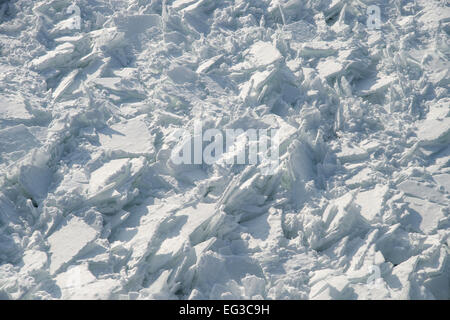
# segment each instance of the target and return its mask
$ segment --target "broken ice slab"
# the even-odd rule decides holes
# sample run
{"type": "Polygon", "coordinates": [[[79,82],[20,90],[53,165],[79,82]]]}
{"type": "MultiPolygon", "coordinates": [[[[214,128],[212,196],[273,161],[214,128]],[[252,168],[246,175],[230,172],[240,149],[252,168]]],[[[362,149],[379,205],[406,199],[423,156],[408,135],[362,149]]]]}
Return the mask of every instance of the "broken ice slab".
{"type": "Polygon", "coordinates": [[[417,132],[418,139],[421,141],[421,145],[436,144],[442,144],[450,142],[450,117],[442,119],[430,119],[424,120],[420,125],[419,123],[419,128],[417,132]]]}
{"type": "Polygon", "coordinates": [[[366,141],[362,141],[360,145],[366,152],[371,153],[378,149],[381,145],[380,142],[373,140],[364,140],[366,141]]]}
{"type": "Polygon", "coordinates": [[[161,16],[157,14],[141,14],[137,15],[118,15],[114,17],[114,22],[117,26],[119,31],[124,32],[126,37],[130,37],[146,31],[148,29],[153,27],[160,28],[161,26],[161,16]]]}
{"type": "Polygon", "coordinates": [[[88,188],[88,197],[90,201],[99,204],[104,203],[98,208],[104,213],[108,213],[116,211],[139,194],[139,190],[133,186],[133,183],[141,173],[146,163],[145,158],[141,157],[140,158],[128,159],[120,159],[112,160],[93,172],[90,178],[90,182],[88,188]]]}
{"type": "Polygon", "coordinates": [[[144,264],[149,254],[153,253],[159,248],[159,244],[164,240],[164,237],[159,237],[159,233],[169,232],[171,224],[168,222],[174,211],[179,208],[179,204],[175,204],[176,200],[172,200],[172,203],[151,204],[149,205],[144,204],[135,209],[133,213],[111,237],[114,242],[113,246],[122,247],[132,252],[131,253],[127,264],[131,272],[130,276],[143,275],[139,271],[139,267],[144,264]]]}
{"type": "Polygon", "coordinates": [[[66,224],[49,236],[47,240],[50,246],[49,253],[51,254],[50,259],[50,273],[54,274],[60,270],[65,265],[73,260],[79,253],[96,239],[98,235],[98,232],[81,219],[77,217],[72,217],[66,224]]]}
{"type": "Polygon", "coordinates": [[[447,300],[450,298],[449,282],[450,278],[450,274],[448,271],[448,251],[445,245],[434,245],[420,256],[417,265],[418,273],[428,279],[424,283],[425,287],[430,290],[436,299],[447,300]]]}
{"type": "Polygon", "coordinates": [[[179,233],[179,235],[186,239],[189,239],[192,244],[195,245],[203,241],[205,241],[208,236],[207,232],[212,232],[212,230],[208,230],[208,226],[207,224],[213,216],[217,213],[216,204],[198,203],[198,204],[185,208],[181,210],[176,213],[176,217],[182,218],[186,220],[179,233]]]}
{"type": "Polygon", "coordinates": [[[411,299],[410,295],[413,288],[410,283],[411,275],[415,270],[417,265],[418,257],[414,256],[407,260],[402,262],[393,268],[392,275],[386,277],[386,281],[390,284],[396,289],[391,294],[394,299],[411,299]]]}
{"type": "Polygon", "coordinates": [[[197,13],[201,13],[207,11],[213,10],[216,6],[216,5],[215,1],[207,0],[197,0],[195,1],[184,1],[184,2],[189,5],[181,4],[179,1],[179,8],[183,5],[183,9],[179,10],[184,14],[188,14],[193,13],[193,14],[197,13]]]}
{"type": "Polygon", "coordinates": [[[16,161],[26,155],[31,149],[39,147],[40,143],[35,137],[28,129],[25,125],[21,124],[16,126],[7,128],[0,131],[0,163],[6,163],[16,161]]]}
{"type": "Polygon", "coordinates": [[[347,144],[345,144],[341,147],[341,151],[337,153],[337,156],[341,163],[352,162],[360,161],[364,160],[368,158],[368,153],[363,149],[356,146],[351,145],[347,144]]]}
{"type": "Polygon", "coordinates": [[[19,96],[12,96],[0,95],[0,120],[11,120],[16,121],[25,120],[29,120],[34,116],[27,110],[25,102],[23,98],[19,96]]]}
{"type": "Polygon", "coordinates": [[[146,95],[142,87],[137,82],[133,81],[125,80],[120,77],[104,77],[102,78],[97,78],[90,81],[95,85],[100,88],[105,89],[118,96],[124,98],[145,99],[146,95]]]}
{"type": "Polygon", "coordinates": [[[36,200],[40,200],[46,196],[47,191],[52,179],[52,173],[50,169],[45,164],[39,165],[28,164],[20,167],[18,181],[23,189],[31,196],[36,200]]]}
{"type": "Polygon", "coordinates": [[[73,31],[77,31],[77,24],[78,22],[77,18],[79,18],[81,22],[81,17],[72,16],[67,19],[61,21],[56,24],[50,32],[50,34],[54,36],[66,34],[71,34],[75,32],[73,31]]]}
{"type": "Polygon", "coordinates": [[[450,102],[450,98],[448,99],[444,98],[435,103],[433,103],[429,106],[429,110],[427,114],[426,113],[426,118],[427,120],[432,119],[442,119],[450,117],[450,107],[449,109],[450,102]]]}
{"type": "Polygon", "coordinates": [[[429,25],[427,26],[434,25],[435,28],[440,24],[444,25],[450,21],[450,10],[448,10],[448,6],[439,8],[432,6],[424,6],[421,10],[417,15],[417,22],[423,25],[429,25]]]}
{"type": "Polygon", "coordinates": [[[63,43],[65,44],[58,45],[55,49],[40,57],[36,58],[31,62],[32,66],[39,70],[43,70],[52,67],[52,68],[63,67],[68,67],[69,62],[73,59],[76,52],[74,44],[69,43],[63,43]]]}
{"type": "Polygon", "coordinates": [[[89,33],[89,37],[91,38],[94,43],[94,50],[104,50],[116,48],[124,46],[127,43],[124,32],[119,32],[116,27],[111,27],[109,28],[105,28],[92,31],[89,33]]]}
{"type": "Polygon", "coordinates": [[[416,227],[426,234],[430,234],[434,232],[438,227],[441,219],[446,218],[442,206],[425,200],[414,197],[405,197],[405,200],[410,208],[420,215],[420,217],[413,215],[408,216],[407,220],[412,226],[416,227]]]}
{"type": "Polygon", "coordinates": [[[181,252],[183,248],[187,243],[193,246],[206,240],[207,240],[208,235],[214,231],[208,228],[209,223],[217,211],[215,203],[211,204],[199,203],[200,204],[185,208],[177,212],[173,217],[173,225],[168,236],[166,236],[167,239],[163,241],[154,256],[149,260],[151,272],[155,272],[167,263],[178,256],[181,252]]]}
{"type": "Polygon", "coordinates": [[[354,202],[361,207],[361,214],[366,220],[370,221],[374,221],[377,216],[381,216],[383,208],[384,198],[388,190],[388,186],[376,185],[375,188],[367,191],[359,192],[354,202]]]}
{"type": "Polygon", "coordinates": [[[252,45],[250,49],[247,58],[249,63],[256,67],[264,66],[267,65],[272,64],[283,58],[281,54],[271,43],[259,41],[252,45]]]}
{"type": "Polygon", "coordinates": [[[340,62],[333,58],[329,58],[327,59],[319,62],[317,66],[318,71],[321,78],[328,79],[335,77],[336,77],[341,74],[344,70],[345,69],[344,65],[340,62]]]}
{"type": "Polygon", "coordinates": [[[262,117],[262,121],[268,124],[272,128],[277,128],[273,139],[281,146],[286,142],[288,142],[290,137],[296,133],[297,129],[293,126],[287,122],[281,117],[274,114],[267,114],[262,117]]]}
{"type": "Polygon", "coordinates": [[[249,96],[253,97],[257,97],[257,95],[262,86],[266,83],[267,83],[270,78],[274,73],[275,75],[275,70],[271,69],[273,70],[268,70],[254,73],[250,80],[240,86],[240,97],[244,100],[249,96]]]}
{"type": "Polygon", "coordinates": [[[372,169],[368,168],[364,168],[351,178],[346,181],[345,180],[345,184],[351,188],[366,186],[370,184],[374,179],[374,172],[372,169]]]}
{"type": "Polygon", "coordinates": [[[175,66],[168,71],[167,74],[174,82],[178,84],[193,83],[195,82],[197,78],[197,74],[188,68],[183,66],[175,66]]]}
{"type": "Polygon", "coordinates": [[[258,41],[251,46],[244,54],[245,58],[244,62],[239,63],[231,68],[232,71],[236,71],[253,70],[266,67],[266,66],[274,64],[282,59],[283,57],[276,47],[272,43],[268,42],[258,41]]]}
{"type": "Polygon", "coordinates": [[[196,72],[199,73],[207,73],[211,68],[215,66],[221,62],[224,55],[221,54],[211,58],[200,64],[196,72]]]}
{"type": "Polygon", "coordinates": [[[450,174],[446,173],[442,173],[444,174],[437,174],[433,176],[433,179],[440,185],[449,193],[450,193],[450,174]]]}
{"type": "Polygon", "coordinates": [[[42,271],[47,263],[48,258],[46,252],[38,250],[30,249],[32,250],[27,250],[24,252],[23,259],[23,265],[21,269],[21,272],[27,274],[33,274],[42,271]]]}
{"type": "Polygon", "coordinates": [[[124,180],[128,178],[131,170],[131,164],[129,159],[124,158],[122,159],[118,159],[112,160],[108,162],[98,169],[91,173],[89,186],[88,190],[90,194],[95,194],[103,190],[108,189],[111,187],[114,187],[119,184],[124,180]]]}
{"type": "Polygon", "coordinates": [[[175,0],[172,5],[172,8],[178,10],[182,9],[188,6],[193,4],[199,0],[175,0]]]}
{"type": "Polygon", "coordinates": [[[313,285],[311,287],[309,298],[315,300],[345,299],[347,294],[350,294],[351,290],[346,290],[349,286],[350,283],[348,277],[344,275],[333,275],[326,279],[319,281],[313,285]]]}
{"type": "Polygon", "coordinates": [[[416,197],[420,199],[426,199],[433,202],[444,204],[448,205],[448,201],[443,194],[436,190],[436,189],[429,186],[422,182],[417,181],[413,180],[406,180],[400,183],[399,183],[397,187],[406,194],[416,197]]]}
{"type": "Polygon", "coordinates": [[[268,212],[253,219],[246,221],[241,224],[252,237],[248,240],[248,249],[269,249],[278,248],[282,243],[284,239],[284,233],[282,220],[282,216],[280,210],[272,209],[268,212]]]}
{"type": "Polygon", "coordinates": [[[390,85],[396,81],[396,76],[385,76],[381,78],[369,78],[358,81],[355,85],[355,91],[358,96],[366,96],[381,92],[388,88],[390,85]]]}
{"type": "Polygon", "coordinates": [[[330,56],[336,53],[337,49],[332,46],[328,43],[324,41],[314,41],[304,44],[302,47],[299,51],[299,55],[300,57],[311,58],[317,58],[330,56]]]}
{"type": "Polygon", "coordinates": [[[323,249],[345,236],[353,232],[358,232],[367,227],[367,222],[360,214],[360,208],[356,204],[354,200],[354,194],[350,193],[345,194],[345,195],[330,202],[326,208],[322,216],[322,220],[325,227],[326,228],[325,237],[321,239],[318,243],[313,245],[317,249],[323,249]]]}
{"type": "Polygon", "coordinates": [[[101,300],[110,299],[113,292],[120,287],[120,280],[110,278],[108,279],[97,279],[90,271],[87,263],[83,264],[69,267],[68,270],[60,274],[55,278],[57,286],[61,289],[61,294],[60,299],[67,300],[101,300]]]}
{"type": "Polygon", "coordinates": [[[288,32],[294,41],[303,43],[312,40],[316,35],[316,27],[313,25],[302,20],[300,20],[284,26],[284,32],[288,32]]]}
{"type": "Polygon", "coordinates": [[[55,90],[54,90],[52,95],[55,100],[65,94],[73,83],[79,71],[78,69],[75,69],[63,78],[55,90]]]}
{"type": "Polygon", "coordinates": [[[444,70],[432,72],[429,76],[429,81],[434,85],[437,87],[439,86],[444,87],[448,86],[450,83],[450,72],[448,66],[444,70]]]}
{"type": "Polygon", "coordinates": [[[1,225],[14,224],[21,224],[21,221],[19,220],[19,216],[16,211],[14,203],[9,199],[2,193],[0,191],[0,223],[1,225]]]}
{"type": "Polygon", "coordinates": [[[148,128],[144,120],[145,116],[140,116],[135,118],[112,125],[110,128],[104,129],[99,132],[99,138],[101,146],[105,149],[115,152],[120,152],[135,155],[152,155],[154,152],[154,148],[153,144],[154,140],[151,134],[149,133],[148,128]]]}

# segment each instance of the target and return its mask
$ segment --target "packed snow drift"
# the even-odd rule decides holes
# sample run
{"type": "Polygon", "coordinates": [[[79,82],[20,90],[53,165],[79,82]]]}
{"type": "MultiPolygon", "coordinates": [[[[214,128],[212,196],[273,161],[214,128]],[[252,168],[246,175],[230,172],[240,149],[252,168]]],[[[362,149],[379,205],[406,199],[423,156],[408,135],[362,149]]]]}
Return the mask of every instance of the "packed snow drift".
{"type": "Polygon", "coordinates": [[[0,0],[0,299],[450,299],[450,126],[449,63],[450,3],[445,0],[0,0]],[[272,131],[274,135],[257,139],[278,141],[269,146],[271,159],[244,135],[272,131]],[[230,130],[240,139],[222,141],[230,130]],[[238,162],[239,155],[253,150],[254,154],[238,162]],[[187,161],[174,161],[174,154],[181,157],[187,161]],[[215,161],[202,161],[207,154],[215,161]],[[194,129],[201,122],[201,133],[194,129]]]}

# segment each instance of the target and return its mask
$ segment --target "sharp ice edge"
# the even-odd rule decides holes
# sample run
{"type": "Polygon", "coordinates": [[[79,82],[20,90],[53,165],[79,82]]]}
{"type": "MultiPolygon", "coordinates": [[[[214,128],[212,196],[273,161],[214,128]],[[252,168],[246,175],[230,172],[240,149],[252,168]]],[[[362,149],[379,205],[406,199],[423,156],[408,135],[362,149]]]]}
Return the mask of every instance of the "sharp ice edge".
{"type": "Polygon", "coordinates": [[[68,0],[2,1],[0,13],[0,298],[17,299],[450,299],[450,271],[449,252],[450,132],[448,39],[450,12],[444,1],[376,1],[383,11],[380,30],[367,30],[366,6],[373,1],[169,0],[163,9],[160,1],[76,1],[81,9],[81,29],[74,28],[74,19],[66,10],[72,2],[68,0]],[[168,160],[175,143],[173,130],[189,126],[198,119],[207,127],[253,129],[277,127],[281,137],[280,166],[272,176],[262,176],[257,166],[203,165],[178,167],[168,160]]]}

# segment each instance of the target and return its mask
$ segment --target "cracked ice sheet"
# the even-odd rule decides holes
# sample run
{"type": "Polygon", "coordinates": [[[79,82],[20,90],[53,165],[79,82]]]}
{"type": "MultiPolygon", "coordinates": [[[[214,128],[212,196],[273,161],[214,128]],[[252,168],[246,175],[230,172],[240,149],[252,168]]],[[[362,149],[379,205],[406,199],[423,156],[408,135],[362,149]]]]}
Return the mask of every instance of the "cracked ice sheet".
{"type": "Polygon", "coordinates": [[[449,169],[448,10],[443,1],[404,1],[398,6],[381,0],[382,24],[378,30],[367,30],[364,15],[368,1],[229,1],[187,0],[167,1],[164,9],[159,1],[87,1],[81,9],[81,29],[72,29],[75,20],[67,14],[68,1],[43,0],[31,1],[9,1],[0,28],[0,191],[0,297],[19,299],[199,299],[218,298],[241,299],[449,299],[449,169]],[[190,130],[193,122],[202,120],[205,127],[221,130],[279,128],[280,156],[274,175],[262,176],[260,165],[227,165],[232,152],[225,153],[220,163],[174,166],[169,157],[175,146],[174,132],[179,128],[190,130]],[[379,267],[380,277],[373,287],[368,285],[379,267]]]}

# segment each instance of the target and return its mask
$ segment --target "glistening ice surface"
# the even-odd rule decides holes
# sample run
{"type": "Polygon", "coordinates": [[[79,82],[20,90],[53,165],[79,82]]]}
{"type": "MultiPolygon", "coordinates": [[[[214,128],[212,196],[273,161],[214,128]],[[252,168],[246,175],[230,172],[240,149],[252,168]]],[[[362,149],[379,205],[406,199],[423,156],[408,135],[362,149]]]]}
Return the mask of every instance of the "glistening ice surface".
{"type": "Polygon", "coordinates": [[[450,7],[448,0],[166,0],[6,0],[0,1],[0,298],[11,299],[449,299],[450,257],[450,133],[449,60],[450,7]],[[173,163],[171,155],[179,145],[179,129],[191,130],[197,122],[205,129],[277,130],[279,156],[276,167],[264,174],[264,162],[238,164],[228,161],[242,145],[238,141],[213,163],[173,163]]]}

